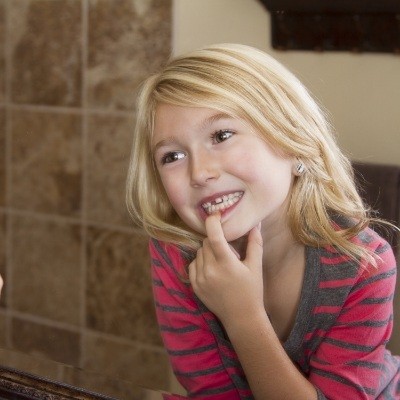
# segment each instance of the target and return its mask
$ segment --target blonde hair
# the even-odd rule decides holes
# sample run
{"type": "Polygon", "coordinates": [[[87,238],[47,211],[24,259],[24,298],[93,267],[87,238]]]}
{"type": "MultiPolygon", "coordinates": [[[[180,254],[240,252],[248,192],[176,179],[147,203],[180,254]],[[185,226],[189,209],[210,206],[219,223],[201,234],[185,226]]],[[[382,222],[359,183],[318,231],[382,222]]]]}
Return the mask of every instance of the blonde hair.
{"type": "Polygon", "coordinates": [[[158,73],[148,78],[143,85],[137,103],[137,116],[130,167],[127,182],[127,204],[132,217],[151,237],[190,248],[198,247],[202,237],[184,224],[171,206],[155,167],[151,146],[156,107],[161,103],[184,106],[210,108],[244,120],[262,134],[263,139],[288,155],[299,158],[306,165],[306,171],[294,181],[288,214],[290,227],[295,238],[306,245],[317,246],[332,245],[354,259],[366,257],[373,262],[373,257],[363,246],[352,240],[371,220],[355,187],[352,166],[337,146],[332,130],[323,112],[298,79],[275,59],[261,51],[244,45],[222,44],[207,47],[173,59],[158,73]],[[336,215],[351,222],[339,228],[332,223],[336,215]]]}

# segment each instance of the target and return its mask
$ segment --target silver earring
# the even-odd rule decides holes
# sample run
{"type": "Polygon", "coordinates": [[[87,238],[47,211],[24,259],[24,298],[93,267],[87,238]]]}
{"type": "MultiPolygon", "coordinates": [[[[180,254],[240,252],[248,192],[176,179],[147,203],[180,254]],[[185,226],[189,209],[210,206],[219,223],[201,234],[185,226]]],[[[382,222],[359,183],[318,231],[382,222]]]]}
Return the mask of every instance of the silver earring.
{"type": "Polygon", "coordinates": [[[300,175],[304,173],[305,169],[305,167],[303,163],[299,161],[299,162],[296,167],[296,172],[300,175]]]}

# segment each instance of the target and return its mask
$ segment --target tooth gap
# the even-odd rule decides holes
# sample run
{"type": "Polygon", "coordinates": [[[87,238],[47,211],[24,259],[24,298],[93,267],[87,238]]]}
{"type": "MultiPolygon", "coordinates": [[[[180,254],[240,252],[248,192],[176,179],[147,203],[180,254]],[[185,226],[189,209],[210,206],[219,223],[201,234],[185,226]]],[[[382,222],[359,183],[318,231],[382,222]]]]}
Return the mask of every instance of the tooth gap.
{"type": "Polygon", "coordinates": [[[224,210],[239,201],[243,194],[242,192],[236,192],[228,195],[225,195],[221,197],[217,198],[212,202],[208,202],[203,204],[202,206],[206,213],[210,215],[218,211],[224,210]]]}

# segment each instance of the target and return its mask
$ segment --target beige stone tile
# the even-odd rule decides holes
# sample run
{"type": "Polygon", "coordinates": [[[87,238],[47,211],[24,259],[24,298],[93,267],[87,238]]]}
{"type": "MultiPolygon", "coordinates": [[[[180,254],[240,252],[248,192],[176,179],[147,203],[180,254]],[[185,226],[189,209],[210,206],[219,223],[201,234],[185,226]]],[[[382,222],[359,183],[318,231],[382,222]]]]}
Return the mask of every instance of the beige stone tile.
{"type": "Polygon", "coordinates": [[[169,56],[171,49],[171,0],[89,0],[89,21],[87,87],[89,106],[96,108],[130,109],[134,107],[135,92],[139,83],[151,72],[159,69],[169,56]]]}
{"type": "MultiPolygon", "coordinates": [[[[6,198],[6,130],[6,125],[5,112],[4,108],[0,107],[0,207],[5,206],[6,198]]],[[[1,75],[1,70],[0,73],[1,75]]]]}
{"type": "MultiPolygon", "coordinates": [[[[97,372],[89,371],[85,369],[76,369],[65,365],[62,377],[62,381],[73,386],[82,388],[86,390],[119,399],[140,400],[147,400],[147,391],[139,387],[137,384],[130,382],[118,379],[117,378],[104,374],[108,372],[108,366],[106,366],[106,371],[97,372]]],[[[97,348],[96,350],[95,349],[97,355],[97,348]]]]}
{"type": "Polygon", "coordinates": [[[11,328],[12,348],[34,357],[43,358],[71,365],[79,366],[80,356],[80,334],[55,327],[44,325],[29,321],[17,318],[13,318],[11,328]]]}
{"type": "Polygon", "coordinates": [[[6,307],[7,287],[6,263],[6,246],[7,242],[6,227],[6,215],[2,212],[0,212],[0,274],[3,280],[4,284],[1,292],[0,301],[0,307],[6,307]]]}
{"type": "Polygon", "coordinates": [[[0,355],[1,365],[4,366],[22,371],[39,376],[49,379],[58,380],[59,376],[62,371],[62,364],[40,357],[35,357],[16,350],[7,349],[3,347],[4,348],[0,348],[0,355]]]}
{"type": "Polygon", "coordinates": [[[150,344],[161,345],[158,327],[156,321],[152,294],[147,239],[139,234],[118,232],[94,228],[89,228],[88,233],[87,255],[88,260],[87,273],[87,324],[90,329],[150,344]]]}
{"type": "Polygon", "coordinates": [[[169,369],[170,371],[170,392],[175,394],[183,396],[187,395],[187,392],[180,383],[177,379],[173,372],[171,365],[169,369]]]}
{"type": "MultiPolygon", "coordinates": [[[[0,314],[0,348],[2,348],[6,347],[7,343],[7,338],[8,324],[7,317],[5,314],[1,313],[0,314]]],[[[1,357],[0,360],[2,360],[1,357]]],[[[2,364],[4,364],[3,361],[2,364]]]]}
{"type": "Polygon", "coordinates": [[[169,389],[169,378],[168,359],[166,353],[162,350],[144,348],[139,345],[120,342],[94,334],[84,335],[83,342],[83,368],[87,371],[95,371],[103,373],[108,376],[122,381],[127,381],[148,388],[160,390],[165,390],[169,389]]]}
{"type": "Polygon", "coordinates": [[[12,178],[11,207],[21,209],[67,216],[79,216],[81,209],[82,151],[81,116],[73,114],[39,112],[23,110],[15,110],[12,114],[12,178]]]}
{"type": "Polygon", "coordinates": [[[0,0],[0,103],[3,103],[5,100],[5,82],[6,84],[5,75],[5,42],[6,38],[5,33],[6,28],[5,13],[5,0],[0,0]]]}
{"type": "Polygon", "coordinates": [[[98,222],[125,225],[131,225],[131,221],[126,207],[125,198],[125,188],[127,171],[129,162],[130,151],[133,135],[133,118],[110,116],[92,116],[89,120],[89,134],[87,154],[87,219],[98,222]]]}
{"type": "Polygon", "coordinates": [[[77,106],[81,104],[82,82],[82,58],[81,49],[82,43],[81,2],[74,0],[13,0],[9,2],[10,8],[10,21],[12,28],[10,35],[12,62],[12,85],[11,96],[14,103],[68,106],[77,106]]]}
{"type": "Polygon", "coordinates": [[[80,257],[81,242],[80,227],[76,225],[60,222],[45,221],[27,216],[12,216],[12,269],[13,273],[12,302],[13,310],[47,318],[52,320],[80,326],[82,277],[80,257]]]}

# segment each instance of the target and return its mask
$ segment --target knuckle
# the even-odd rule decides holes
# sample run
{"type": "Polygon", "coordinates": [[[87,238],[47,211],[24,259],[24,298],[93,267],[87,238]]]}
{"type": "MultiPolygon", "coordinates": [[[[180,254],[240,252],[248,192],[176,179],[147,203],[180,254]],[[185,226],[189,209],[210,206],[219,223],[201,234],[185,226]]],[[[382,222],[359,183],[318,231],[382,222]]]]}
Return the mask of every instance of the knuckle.
{"type": "Polygon", "coordinates": [[[216,237],[211,237],[207,240],[209,240],[209,244],[212,249],[221,249],[219,248],[223,247],[223,243],[220,238],[216,237]]]}
{"type": "Polygon", "coordinates": [[[219,239],[216,237],[210,236],[209,239],[208,239],[211,246],[216,244],[219,243],[219,239]]]}
{"type": "Polygon", "coordinates": [[[208,281],[212,280],[214,276],[214,271],[213,273],[212,269],[208,268],[204,271],[204,281],[208,281]]]}
{"type": "Polygon", "coordinates": [[[203,240],[203,244],[202,248],[206,248],[209,247],[210,243],[210,239],[208,237],[203,240]]]}

